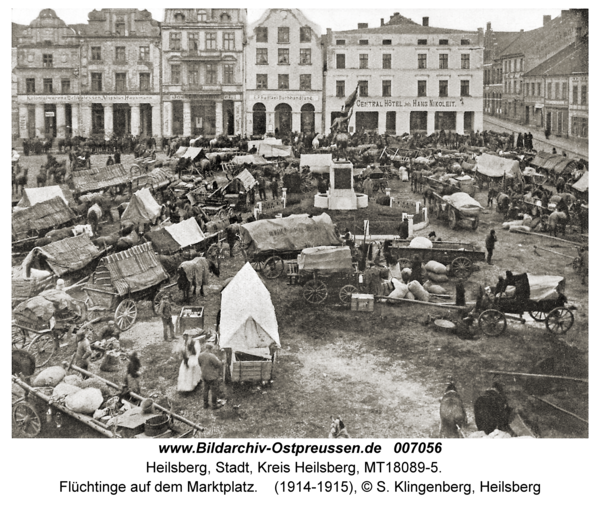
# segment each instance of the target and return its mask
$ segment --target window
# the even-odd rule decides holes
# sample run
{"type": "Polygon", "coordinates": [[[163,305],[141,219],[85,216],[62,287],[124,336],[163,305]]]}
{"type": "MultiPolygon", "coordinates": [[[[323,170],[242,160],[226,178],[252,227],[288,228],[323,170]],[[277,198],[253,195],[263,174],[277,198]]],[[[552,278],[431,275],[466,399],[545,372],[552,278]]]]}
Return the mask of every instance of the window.
{"type": "Polygon", "coordinates": [[[100,61],[102,60],[101,53],[101,47],[97,46],[93,47],[91,47],[91,60],[94,61],[100,61]]]}
{"type": "Polygon", "coordinates": [[[182,13],[179,13],[175,14],[175,21],[178,23],[182,23],[185,21],[185,17],[182,13]]]}
{"type": "Polygon", "coordinates": [[[92,91],[98,92],[102,92],[102,74],[100,73],[91,73],[91,79],[92,91]]]}
{"type": "Polygon", "coordinates": [[[289,89],[289,74],[278,74],[278,89],[289,89]]]}
{"type": "Polygon", "coordinates": [[[427,81],[423,80],[419,80],[418,83],[418,97],[423,97],[427,96],[427,81]]]}
{"type": "Polygon", "coordinates": [[[572,103],[576,105],[578,104],[578,87],[579,86],[575,85],[573,87],[573,94],[572,103]]]}
{"type": "Polygon", "coordinates": [[[262,43],[267,43],[268,41],[268,27],[257,27],[255,31],[256,35],[256,41],[262,43]]]}
{"type": "Polygon", "coordinates": [[[125,36],[126,34],[125,28],[125,24],[124,20],[121,18],[116,21],[115,26],[115,35],[120,36],[125,36]]]}
{"type": "Polygon", "coordinates": [[[139,59],[142,61],[149,61],[149,56],[150,51],[149,50],[149,46],[140,46],[139,51],[139,59]]]}
{"type": "Polygon", "coordinates": [[[468,54],[461,54],[461,69],[470,69],[470,55],[468,54]]]}
{"type": "Polygon", "coordinates": [[[392,67],[392,55],[390,54],[383,54],[382,57],[382,68],[385,69],[391,69],[392,67]]]}
{"type": "Polygon", "coordinates": [[[309,27],[301,27],[300,30],[300,42],[303,43],[309,43],[311,40],[311,28],[309,27]]]}
{"type": "Polygon", "coordinates": [[[560,99],[560,83],[556,82],[555,85],[555,99],[560,99]]]}
{"type": "Polygon", "coordinates": [[[385,97],[390,97],[391,95],[391,80],[383,80],[382,83],[382,96],[385,97]]]}
{"type": "Polygon", "coordinates": [[[366,39],[363,39],[359,40],[359,45],[368,45],[369,41],[366,39]]]}
{"type": "Polygon", "coordinates": [[[217,79],[216,64],[211,63],[207,63],[206,66],[206,84],[215,84],[217,83],[217,79]]]}
{"type": "Polygon", "coordinates": [[[547,99],[551,99],[552,97],[552,85],[553,84],[549,83],[547,85],[547,99]]]}
{"type": "Polygon", "coordinates": [[[44,78],[43,81],[43,92],[46,93],[50,94],[54,92],[53,91],[52,78],[44,78]]]}
{"type": "Polygon", "coordinates": [[[568,100],[567,83],[563,83],[562,86],[562,99],[564,100],[568,100]]]}
{"type": "Polygon", "coordinates": [[[340,39],[336,40],[336,45],[345,45],[345,40],[343,39],[340,39]]]}
{"type": "Polygon", "coordinates": [[[115,91],[118,92],[125,92],[126,90],[126,73],[116,73],[115,76],[115,91]]]}
{"type": "Polygon", "coordinates": [[[461,45],[465,46],[466,45],[470,45],[470,40],[468,39],[461,39],[461,45]]]}
{"type": "Polygon", "coordinates": [[[520,61],[520,71],[523,71],[524,69],[524,61],[523,57],[520,61]]]}
{"type": "Polygon", "coordinates": [[[367,69],[368,67],[368,54],[360,54],[359,57],[359,68],[362,69],[367,69]]]}
{"type": "Polygon", "coordinates": [[[204,11],[200,11],[198,14],[198,18],[197,18],[199,22],[206,22],[207,20],[207,13],[204,11]]]}
{"type": "Polygon", "coordinates": [[[289,43],[289,27],[279,27],[278,30],[278,43],[289,43]]]}
{"type": "Polygon", "coordinates": [[[63,94],[67,94],[71,92],[70,84],[70,80],[68,79],[62,79],[61,82],[61,93],[63,94]]]}
{"type": "Polygon", "coordinates": [[[392,40],[390,39],[385,39],[382,41],[382,45],[392,45],[392,40]]]}
{"type": "Polygon", "coordinates": [[[344,97],[345,95],[345,81],[336,81],[336,97],[344,97]]]}
{"type": "Polygon", "coordinates": [[[169,47],[170,50],[174,50],[177,51],[181,50],[181,32],[170,32],[169,47]]]}
{"type": "Polygon", "coordinates": [[[180,65],[171,65],[171,84],[173,84],[177,85],[181,84],[181,69],[180,65]]]}
{"type": "Polygon", "coordinates": [[[461,80],[461,97],[466,97],[470,96],[470,88],[469,90],[470,85],[470,81],[468,80],[461,80]]]}
{"type": "Polygon", "coordinates": [[[439,83],[439,96],[442,97],[448,97],[448,81],[446,80],[440,80],[439,83]]]}
{"type": "Polygon", "coordinates": [[[120,46],[115,48],[115,60],[119,62],[125,62],[126,60],[126,56],[125,47],[120,46]]]}
{"type": "Polygon", "coordinates": [[[525,83],[525,96],[528,96],[529,94],[529,83],[525,83]]]}
{"type": "Polygon", "coordinates": [[[232,32],[224,32],[223,35],[223,49],[226,50],[234,50],[235,48],[235,34],[232,32]]]}
{"type": "Polygon", "coordinates": [[[206,32],[205,37],[206,50],[212,50],[217,49],[217,41],[216,43],[217,34],[214,32],[206,32]]]}
{"type": "Polygon", "coordinates": [[[368,97],[368,81],[358,81],[359,92],[359,96],[364,97],[368,97]]]}
{"type": "Polygon", "coordinates": [[[537,94],[538,96],[542,96],[541,85],[541,83],[537,83],[537,94]]]}
{"type": "Polygon", "coordinates": [[[427,54],[418,54],[418,68],[421,69],[426,69],[427,67],[427,54]]]}
{"type": "Polygon", "coordinates": [[[195,63],[191,63],[188,67],[188,83],[191,85],[199,85],[200,82],[199,77],[200,72],[199,69],[199,64],[195,63]]]}
{"type": "Polygon", "coordinates": [[[257,74],[256,77],[256,88],[259,89],[267,89],[268,87],[268,74],[257,74]]]}
{"type": "Polygon", "coordinates": [[[26,93],[31,94],[31,93],[35,93],[35,78],[26,78],[25,82],[26,84],[26,93]]]}
{"type": "Polygon", "coordinates": [[[234,65],[232,64],[224,64],[223,67],[223,83],[226,84],[233,84],[234,82],[234,65]]]}
{"type": "Polygon", "coordinates": [[[231,21],[231,17],[229,14],[225,13],[222,13],[220,17],[221,22],[229,22],[231,21]]]}
{"type": "Polygon", "coordinates": [[[139,74],[140,84],[140,91],[150,91],[150,73],[141,73],[139,74]]]}
{"type": "Polygon", "coordinates": [[[339,69],[345,69],[345,54],[337,54],[336,57],[336,68],[339,69]]]}
{"type": "Polygon", "coordinates": [[[418,39],[417,44],[420,45],[427,45],[427,39],[418,39]]]}
{"type": "Polygon", "coordinates": [[[191,51],[197,51],[200,49],[199,42],[199,33],[197,32],[188,32],[188,50],[191,51]]]}
{"type": "Polygon", "coordinates": [[[448,45],[448,40],[446,39],[440,39],[439,41],[439,45],[448,45]]]}
{"type": "Polygon", "coordinates": [[[439,69],[448,69],[448,54],[440,54],[439,57],[439,69]]]}
{"type": "Polygon", "coordinates": [[[268,49],[266,48],[257,48],[256,51],[256,64],[259,65],[267,65],[268,63],[268,49]]]}
{"type": "Polygon", "coordinates": [[[311,74],[300,74],[300,90],[311,90],[311,74]]]}
{"type": "Polygon", "coordinates": [[[54,67],[53,66],[53,55],[51,54],[43,54],[43,67],[48,68],[54,67]]]}
{"type": "Polygon", "coordinates": [[[278,51],[278,64],[281,65],[288,65],[289,63],[289,49],[287,48],[279,48],[278,51]]]}
{"type": "Polygon", "coordinates": [[[300,49],[300,64],[303,65],[311,65],[311,49],[309,48],[307,49],[300,49]]]}

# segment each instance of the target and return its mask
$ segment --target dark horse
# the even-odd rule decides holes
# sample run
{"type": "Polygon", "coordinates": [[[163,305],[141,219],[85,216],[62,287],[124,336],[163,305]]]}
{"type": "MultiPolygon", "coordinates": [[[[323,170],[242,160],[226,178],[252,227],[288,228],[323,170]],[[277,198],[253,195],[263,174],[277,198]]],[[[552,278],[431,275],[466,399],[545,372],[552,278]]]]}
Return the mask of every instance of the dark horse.
{"type": "Polygon", "coordinates": [[[512,410],[509,406],[502,386],[499,382],[494,382],[492,388],[485,391],[483,395],[477,398],[474,405],[475,422],[479,431],[483,431],[488,435],[497,429],[513,434],[509,424],[512,410]]]}
{"type": "Polygon", "coordinates": [[[190,292],[193,286],[193,294],[195,297],[197,287],[200,287],[200,296],[205,296],[203,288],[208,282],[209,272],[213,273],[216,277],[220,277],[220,270],[218,264],[209,258],[199,257],[192,260],[183,262],[178,269],[178,280],[177,284],[179,289],[183,292],[184,300],[190,300],[190,292]]]}

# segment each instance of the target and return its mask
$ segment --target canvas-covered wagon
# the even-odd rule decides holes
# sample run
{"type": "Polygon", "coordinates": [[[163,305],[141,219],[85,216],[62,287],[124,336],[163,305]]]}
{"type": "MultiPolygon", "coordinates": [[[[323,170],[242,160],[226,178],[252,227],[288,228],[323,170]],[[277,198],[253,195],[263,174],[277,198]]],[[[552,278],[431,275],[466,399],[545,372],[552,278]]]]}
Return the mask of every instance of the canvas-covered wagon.
{"type": "Polygon", "coordinates": [[[473,230],[477,229],[479,222],[479,217],[482,207],[478,202],[466,193],[458,192],[451,195],[442,196],[434,192],[434,203],[431,209],[432,214],[440,219],[447,220],[449,225],[450,229],[454,229],[457,225],[459,221],[466,221],[473,230]]]}

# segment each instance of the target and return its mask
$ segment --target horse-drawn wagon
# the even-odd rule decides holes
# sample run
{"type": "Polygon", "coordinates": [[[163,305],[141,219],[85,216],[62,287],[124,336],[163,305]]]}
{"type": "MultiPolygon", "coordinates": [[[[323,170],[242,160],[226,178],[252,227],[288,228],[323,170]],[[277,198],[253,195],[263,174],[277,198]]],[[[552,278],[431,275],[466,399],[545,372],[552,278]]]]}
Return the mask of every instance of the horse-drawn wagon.
{"type": "Polygon", "coordinates": [[[482,206],[475,200],[467,194],[462,192],[455,193],[451,195],[442,196],[435,192],[433,192],[434,201],[430,213],[439,219],[447,221],[450,229],[455,229],[459,221],[467,221],[472,230],[476,230],[479,224],[479,216],[482,206]]]}

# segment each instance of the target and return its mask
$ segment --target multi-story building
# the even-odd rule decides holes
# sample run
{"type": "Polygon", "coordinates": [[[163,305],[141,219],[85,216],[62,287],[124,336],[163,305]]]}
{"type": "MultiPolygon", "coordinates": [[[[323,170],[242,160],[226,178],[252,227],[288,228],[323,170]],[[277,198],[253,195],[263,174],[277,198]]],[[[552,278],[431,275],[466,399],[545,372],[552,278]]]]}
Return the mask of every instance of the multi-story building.
{"type": "Polygon", "coordinates": [[[193,136],[206,135],[211,136],[223,134],[230,135],[242,133],[243,87],[243,52],[245,43],[246,9],[175,9],[167,8],[162,26],[163,71],[163,135],[168,136],[176,135],[193,136]]]}
{"type": "Polygon", "coordinates": [[[19,82],[16,70],[18,63],[18,49],[17,51],[19,36],[20,38],[22,31],[27,27],[12,22],[11,53],[11,101],[12,123],[12,137],[13,141],[19,138],[19,116],[18,93],[18,82],[19,82]]]}
{"type": "Polygon", "coordinates": [[[454,131],[460,134],[483,129],[483,29],[473,32],[430,27],[428,18],[423,18],[423,26],[395,13],[386,25],[382,18],[380,27],[370,29],[366,23],[360,23],[357,30],[334,32],[328,29],[326,39],[325,104],[325,122],[327,129],[339,114],[346,97],[358,87],[359,94],[349,126],[350,131],[372,130],[395,135],[410,132],[454,131]]]}
{"type": "Polygon", "coordinates": [[[248,42],[245,55],[246,68],[245,91],[246,133],[250,135],[262,135],[268,132],[285,135],[291,132],[320,133],[322,129],[322,101],[323,79],[321,33],[320,27],[308,20],[299,9],[269,9],[254,23],[248,27],[248,42]]]}

